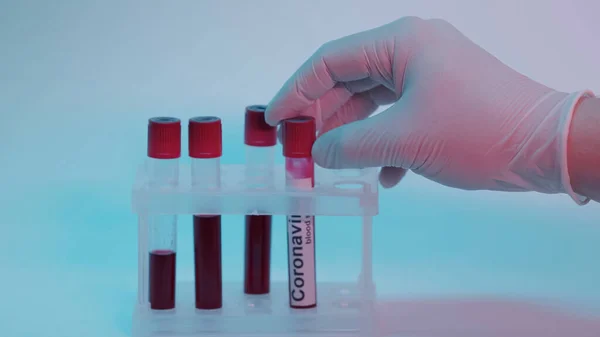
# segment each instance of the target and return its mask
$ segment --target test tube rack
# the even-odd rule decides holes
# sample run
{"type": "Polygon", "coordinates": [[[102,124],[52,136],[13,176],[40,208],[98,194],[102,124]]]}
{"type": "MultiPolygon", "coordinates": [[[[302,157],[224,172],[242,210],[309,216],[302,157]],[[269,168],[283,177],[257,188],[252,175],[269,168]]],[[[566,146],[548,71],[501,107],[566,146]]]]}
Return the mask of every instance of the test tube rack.
{"type": "Polygon", "coordinates": [[[274,184],[268,188],[256,189],[245,182],[245,165],[221,165],[221,187],[213,190],[195,189],[191,183],[190,166],[181,164],[179,168],[179,181],[177,185],[156,187],[149,184],[149,173],[146,165],[142,165],[138,171],[132,193],[132,209],[138,216],[138,294],[133,317],[133,337],[234,336],[372,336],[375,331],[375,288],[372,275],[372,219],[378,212],[378,182],[376,169],[350,170],[331,170],[315,167],[315,189],[308,191],[293,190],[285,185],[285,167],[279,164],[273,168],[274,184]],[[318,307],[310,309],[290,309],[288,303],[288,282],[271,282],[271,292],[266,295],[246,295],[243,291],[243,284],[223,284],[223,308],[215,310],[197,310],[194,305],[194,282],[177,282],[176,307],[173,311],[150,310],[148,296],[148,218],[159,214],[184,215],[203,214],[242,215],[275,215],[302,214],[320,216],[352,216],[362,218],[362,252],[361,271],[356,281],[331,284],[317,282],[318,307]]]}

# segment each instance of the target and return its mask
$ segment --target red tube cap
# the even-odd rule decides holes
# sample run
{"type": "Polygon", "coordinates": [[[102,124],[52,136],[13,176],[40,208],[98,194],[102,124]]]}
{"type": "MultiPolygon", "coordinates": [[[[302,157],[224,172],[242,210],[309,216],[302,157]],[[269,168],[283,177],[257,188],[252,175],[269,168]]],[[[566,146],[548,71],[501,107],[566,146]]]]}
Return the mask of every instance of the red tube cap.
{"type": "Polygon", "coordinates": [[[189,156],[193,158],[205,159],[221,157],[222,153],[222,124],[220,118],[212,116],[202,116],[189,119],[188,132],[188,138],[189,156]]]}
{"type": "Polygon", "coordinates": [[[297,158],[302,158],[311,157],[312,147],[316,139],[316,124],[314,118],[305,116],[295,117],[296,118],[287,119],[282,122],[283,155],[286,157],[297,158]]]}
{"type": "Polygon", "coordinates": [[[261,147],[275,146],[277,142],[277,135],[276,128],[267,124],[265,120],[264,115],[266,109],[266,105],[253,105],[246,107],[245,116],[245,128],[244,141],[246,145],[261,147]]]}
{"type": "Polygon", "coordinates": [[[181,124],[179,118],[169,117],[155,117],[149,119],[148,128],[148,136],[147,153],[148,157],[159,159],[172,159],[179,158],[181,154],[181,124]]]}

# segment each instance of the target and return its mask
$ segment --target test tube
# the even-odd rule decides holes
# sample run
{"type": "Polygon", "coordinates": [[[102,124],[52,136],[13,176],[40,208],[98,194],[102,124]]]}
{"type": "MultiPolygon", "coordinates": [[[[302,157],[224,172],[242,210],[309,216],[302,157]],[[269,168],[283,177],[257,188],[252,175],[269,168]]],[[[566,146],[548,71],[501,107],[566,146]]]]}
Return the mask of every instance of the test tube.
{"type": "MultiPolygon", "coordinates": [[[[195,271],[195,308],[206,310],[222,308],[222,268],[221,245],[221,215],[202,214],[193,216],[194,255],[195,271]]],[[[220,188],[220,158],[222,154],[222,124],[220,118],[208,116],[190,118],[188,127],[189,153],[191,159],[191,179],[193,188],[208,189],[220,188]]]]}
{"type": "MultiPolygon", "coordinates": [[[[149,218],[149,298],[150,308],[156,310],[167,310],[175,308],[176,240],[177,226],[177,215],[154,215],[149,218]]],[[[158,117],[149,119],[148,130],[148,161],[149,183],[153,186],[161,186],[176,185],[178,181],[179,164],[178,164],[181,151],[181,124],[179,119],[170,117],[158,117]]]]}
{"type": "MultiPolygon", "coordinates": [[[[287,224],[289,291],[289,302],[291,308],[303,309],[316,307],[317,303],[315,247],[315,218],[311,215],[287,215],[287,224]]],[[[311,117],[297,117],[290,119],[284,120],[282,125],[283,147],[283,154],[285,158],[286,176],[286,185],[298,189],[311,190],[314,186],[314,164],[311,152],[316,136],[316,129],[315,120],[311,117]]]]}
{"type": "MultiPolygon", "coordinates": [[[[272,127],[265,122],[264,113],[266,109],[266,105],[254,105],[246,107],[245,115],[245,127],[244,140],[246,147],[246,182],[250,188],[269,188],[273,186],[273,176],[274,154],[277,137],[276,127],[272,127]]],[[[245,215],[245,240],[244,293],[249,294],[268,294],[270,290],[271,233],[272,221],[272,215],[245,215]]]]}

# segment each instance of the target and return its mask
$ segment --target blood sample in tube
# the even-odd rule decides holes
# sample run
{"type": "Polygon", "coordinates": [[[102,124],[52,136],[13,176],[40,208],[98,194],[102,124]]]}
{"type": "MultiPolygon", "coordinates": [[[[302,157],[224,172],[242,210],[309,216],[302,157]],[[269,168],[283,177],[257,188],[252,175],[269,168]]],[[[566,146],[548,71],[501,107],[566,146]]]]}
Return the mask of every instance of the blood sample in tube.
{"type": "MultiPolygon", "coordinates": [[[[270,188],[273,182],[274,148],[277,142],[276,128],[267,124],[264,117],[266,105],[254,105],[246,107],[244,140],[246,147],[246,182],[250,188],[270,188]]],[[[271,237],[272,215],[245,215],[245,246],[244,269],[244,293],[249,294],[267,294],[270,290],[271,237]]]]}
{"type": "MultiPolygon", "coordinates": [[[[291,308],[303,309],[316,307],[317,301],[315,246],[315,217],[311,215],[294,214],[287,216],[288,269],[289,277],[289,303],[291,308]]],[[[315,120],[310,117],[297,117],[290,119],[284,120],[282,125],[283,147],[283,153],[285,158],[286,174],[286,185],[298,189],[311,190],[314,186],[314,164],[311,152],[316,136],[316,129],[315,120]]]]}
{"type": "Polygon", "coordinates": [[[218,309],[222,307],[222,286],[221,243],[221,215],[194,215],[193,232],[194,238],[195,284],[195,304],[197,309],[218,309]]]}
{"type": "MultiPolygon", "coordinates": [[[[149,248],[149,272],[148,276],[149,292],[148,292],[150,308],[156,310],[166,310],[175,308],[176,241],[177,229],[177,217],[173,215],[154,215],[149,218],[149,238],[148,242],[149,248]]],[[[177,183],[178,177],[178,161],[181,150],[181,125],[179,119],[170,117],[157,117],[149,119],[148,132],[148,147],[149,183],[154,186],[172,185],[177,183]]]]}
{"type": "Polygon", "coordinates": [[[176,253],[171,250],[157,250],[150,251],[149,258],[149,293],[151,309],[158,310],[164,310],[173,309],[175,306],[175,284],[176,262],[176,253]]]}
{"type": "MultiPolygon", "coordinates": [[[[193,215],[195,278],[195,308],[206,310],[222,308],[222,268],[221,245],[221,215],[215,214],[193,215]]],[[[221,120],[217,117],[207,116],[191,118],[189,122],[189,155],[192,161],[192,186],[196,189],[212,189],[220,187],[220,158],[222,154],[222,129],[221,120]]]]}

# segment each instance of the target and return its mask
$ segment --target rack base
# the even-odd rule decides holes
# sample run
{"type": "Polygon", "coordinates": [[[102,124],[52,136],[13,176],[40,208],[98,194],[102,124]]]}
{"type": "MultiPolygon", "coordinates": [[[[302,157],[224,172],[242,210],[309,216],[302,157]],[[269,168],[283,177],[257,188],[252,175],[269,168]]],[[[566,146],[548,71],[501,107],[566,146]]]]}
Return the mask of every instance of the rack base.
{"type": "Polygon", "coordinates": [[[193,281],[177,283],[176,302],[176,309],[167,311],[150,310],[147,304],[136,307],[133,319],[133,337],[139,337],[246,336],[292,336],[296,337],[307,336],[369,336],[372,331],[373,303],[374,299],[365,295],[356,283],[318,283],[318,307],[311,309],[290,309],[288,303],[288,282],[276,282],[271,284],[271,293],[266,295],[247,295],[243,293],[243,283],[225,283],[223,290],[223,308],[216,310],[196,310],[194,304],[195,293],[193,281]]]}

